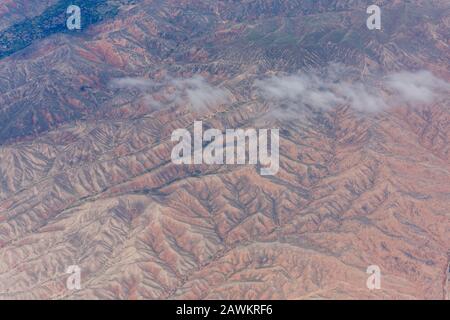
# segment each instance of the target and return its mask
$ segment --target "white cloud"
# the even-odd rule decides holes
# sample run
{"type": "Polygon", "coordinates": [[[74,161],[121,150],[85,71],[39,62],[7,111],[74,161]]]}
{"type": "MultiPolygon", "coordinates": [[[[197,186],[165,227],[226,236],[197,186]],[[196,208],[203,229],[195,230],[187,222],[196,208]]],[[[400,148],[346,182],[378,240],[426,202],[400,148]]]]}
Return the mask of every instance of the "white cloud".
{"type": "Polygon", "coordinates": [[[138,78],[121,78],[112,80],[110,85],[114,88],[125,89],[130,89],[134,88],[145,92],[144,100],[149,103],[158,107],[162,107],[163,103],[157,101],[154,95],[157,94],[165,103],[170,104],[185,105],[195,112],[205,112],[217,106],[225,104],[231,101],[232,95],[230,91],[221,87],[216,87],[210,84],[202,77],[197,75],[191,78],[181,79],[176,79],[170,78],[157,82],[150,79],[138,78]]]}
{"type": "Polygon", "coordinates": [[[211,85],[201,76],[195,76],[188,79],[175,79],[170,82],[176,87],[179,94],[178,99],[182,99],[186,97],[192,109],[197,112],[204,112],[214,107],[228,103],[231,99],[231,94],[226,88],[215,87],[211,85]]]}
{"type": "Polygon", "coordinates": [[[391,75],[386,79],[387,89],[393,92],[397,97],[400,102],[412,104],[428,104],[445,97],[449,97],[450,91],[450,84],[447,82],[435,76],[431,72],[424,70],[413,73],[411,72],[401,72],[391,75]]]}
{"type": "Polygon", "coordinates": [[[276,113],[290,117],[300,112],[302,108],[307,106],[318,109],[327,110],[340,105],[348,105],[356,110],[366,112],[376,112],[395,105],[406,105],[415,106],[430,103],[449,95],[450,89],[450,84],[427,71],[395,73],[381,79],[365,82],[358,80],[349,80],[351,71],[341,66],[332,66],[323,72],[312,72],[308,74],[302,73],[291,75],[274,76],[255,82],[255,87],[262,98],[271,101],[274,106],[287,106],[287,110],[276,113]]]}
{"type": "MultiPolygon", "coordinates": [[[[356,110],[364,112],[377,112],[391,107],[404,105],[413,106],[428,104],[449,96],[450,92],[450,84],[427,71],[407,72],[399,72],[383,77],[374,77],[369,81],[356,80],[354,70],[341,65],[332,65],[319,71],[289,75],[278,75],[255,81],[254,87],[261,98],[272,103],[274,108],[272,112],[285,117],[290,117],[300,114],[305,107],[327,110],[340,105],[348,105],[356,110]],[[288,108],[280,110],[281,105],[288,108]]],[[[202,113],[228,103],[232,102],[232,93],[225,88],[212,85],[199,75],[190,78],[180,79],[168,78],[162,81],[155,81],[143,78],[122,78],[111,81],[111,87],[122,89],[138,89],[144,93],[144,100],[147,104],[157,108],[161,108],[166,105],[174,105],[186,106],[192,111],[202,113]]]]}
{"type": "Polygon", "coordinates": [[[256,81],[255,86],[261,90],[261,93],[264,98],[277,100],[289,104],[305,104],[322,109],[326,109],[334,106],[337,104],[344,103],[344,100],[335,93],[330,90],[330,86],[323,81],[318,76],[314,75],[298,74],[300,75],[274,76],[270,78],[256,81]]]}

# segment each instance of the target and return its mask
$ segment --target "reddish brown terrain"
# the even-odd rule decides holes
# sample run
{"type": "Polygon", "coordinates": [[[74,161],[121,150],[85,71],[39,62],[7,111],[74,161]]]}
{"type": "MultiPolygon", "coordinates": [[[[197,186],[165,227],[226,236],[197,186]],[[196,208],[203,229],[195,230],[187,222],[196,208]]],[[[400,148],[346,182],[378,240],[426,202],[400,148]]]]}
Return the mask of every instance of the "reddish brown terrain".
{"type": "MultiPolygon", "coordinates": [[[[118,14],[76,33],[58,33],[40,39],[0,60],[0,299],[448,299],[450,220],[450,4],[445,0],[376,1],[383,9],[383,30],[371,31],[366,28],[368,2],[347,0],[321,1],[250,0],[240,1],[175,0],[141,1],[120,2],[118,14]],[[171,133],[177,128],[190,128],[197,119],[212,128],[280,128],[280,169],[276,175],[263,177],[254,165],[176,165],[171,162],[171,133]],[[67,266],[77,265],[82,269],[81,290],[67,290],[67,266]],[[342,100],[333,97],[321,106],[313,93],[324,93],[328,87],[358,96],[342,100]],[[366,268],[378,264],[382,274],[380,290],[368,290],[366,268]],[[298,86],[281,87],[286,83],[300,84],[305,74],[319,77],[306,77],[309,89],[294,96],[298,86]],[[325,74],[338,69],[337,85],[325,74]]],[[[38,9],[31,13],[0,0],[0,31],[27,17],[42,14],[38,9]]],[[[42,12],[54,3],[28,0],[41,3],[42,12]]]]}

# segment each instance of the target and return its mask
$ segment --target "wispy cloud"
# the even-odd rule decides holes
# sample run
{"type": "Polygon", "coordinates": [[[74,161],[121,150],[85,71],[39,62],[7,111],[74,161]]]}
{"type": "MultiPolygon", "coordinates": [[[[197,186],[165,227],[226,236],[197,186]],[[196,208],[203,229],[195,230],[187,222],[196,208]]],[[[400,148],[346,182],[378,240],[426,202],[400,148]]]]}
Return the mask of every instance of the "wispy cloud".
{"type": "Polygon", "coordinates": [[[205,112],[217,106],[225,104],[231,101],[232,95],[228,89],[214,86],[208,83],[205,78],[197,75],[193,77],[184,79],[179,79],[169,78],[162,81],[154,81],[150,79],[140,78],[121,78],[112,80],[110,84],[112,88],[127,89],[138,89],[145,93],[145,101],[157,107],[161,107],[165,104],[185,105],[195,112],[205,112]],[[154,98],[156,94],[159,98],[154,98]],[[163,103],[158,100],[163,100],[163,103]]]}
{"type": "Polygon", "coordinates": [[[386,80],[387,89],[393,92],[397,97],[400,103],[417,104],[429,104],[446,97],[449,98],[450,90],[450,83],[447,82],[437,77],[430,72],[425,70],[424,70],[413,73],[411,72],[401,72],[390,75],[386,80]]]}
{"type": "Polygon", "coordinates": [[[194,111],[201,112],[206,111],[216,106],[225,104],[230,102],[232,96],[229,90],[221,87],[217,87],[210,85],[202,76],[195,76],[188,79],[175,79],[170,82],[177,88],[177,92],[181,94],[176,98],[183,99],[185,95],[187,99],[194,111]]]}
{"type": "Polygon", "coordinates": [[[290,117],[294,113],[301,114],[301,109],[305,107],[327,110],[340,105],[348,105],[356,110],[364,112],[375,112],[386,109],[395,105],[405,105],[416,106],[422,104],[430,103],[448,96],[450,92],[450,84],[427,71],[395,73],[385,77],[365,82],[354,80],[346,75],[350,74],[342,67],[334,66],[324,72],[300,73],[293,75],[272,76],[255,82],[255,87],[262,98],[272,102],[273,106],[287,106],[287,110],[279,113],[290,117]]]}
{"type": "MultiPolygon", "coordinates": [[[[448,98],[450,94],[450,84],[427,71],[408,72],[406,71],[394,73],[383,77],[373,77],[369,80],[362,81],[355,77],[354,70],[340,65],[332,65],[322,70],[304,73],[276,75],[255,81],[253,86],[259,96],[266,101],[270,101],[273,107],[272,114],[290,117],[301,114],[303,109],[308,108],[326,110],[342,105],[347,105],[358,111],[365,112],[377,112],[393,106],[415,106],[433,103],[440,99],[448,98]]],[[[160,108],[170,105],[178,105],[187,107],[194,112],[203,113],[225,104],[232,102],[233,97],[229,89],[212,85],[204,78],[198,75],[190,78],[167,78],[161,81],[143,78],[122,78],[111,81],[111,87],[121,89],[136,89],[143,93],[145,103],[153,107],[160,108]]]]}

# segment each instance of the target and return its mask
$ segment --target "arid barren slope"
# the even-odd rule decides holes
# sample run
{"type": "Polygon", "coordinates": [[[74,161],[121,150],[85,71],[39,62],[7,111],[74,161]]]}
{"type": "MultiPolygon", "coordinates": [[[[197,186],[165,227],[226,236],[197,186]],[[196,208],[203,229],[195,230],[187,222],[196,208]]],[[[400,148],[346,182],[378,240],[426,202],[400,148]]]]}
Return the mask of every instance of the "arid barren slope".
{"type": "Polygon", "coordinates": [[[372,32],[365,27],[367,1],[137,1],[120,6],[118,15],[75,35],[55,34],[0,60],[0,119],[2,123],[0,157],[0,299],[338,299],[445,299],[450,235],[450,195],[449,6],[445,1],[380,2],[383,9],[383,30],[372,32]],[[280,128],[280,168],[275,176],[262,176],[257,165],[175,165],[171,160],[171,134],[177,128],[191,128],[197,119],[210,128],[280,128]],[[312,85],[300,95],[281,95],[284,83],[303,84],[302,74],[312,74],[337,62],[343,78],[339,85],[312,77],[306,78],[312,85]],[[325,100],[330,106],[311,105],[315,92],[325,92],[329,86],[359,95],[349,102],[336,98],[325,100]],[[398,82],[430,95],[402,98],[381,88],[386,83],[402,92],[398,82]],[[78,265],[82,271],[82,289],[67,289],[67,266],[78,265]],[[380,290],[368,290],[366,268],[371,265],[380,266],[382,277],[380,290]],[[374,96],[385,97],[386,104],[379,107],[374,96]],[[420,70],[434,72],[436,79],[420,70]],[[370,84],[378,89],[373,95],[370,84]]]}

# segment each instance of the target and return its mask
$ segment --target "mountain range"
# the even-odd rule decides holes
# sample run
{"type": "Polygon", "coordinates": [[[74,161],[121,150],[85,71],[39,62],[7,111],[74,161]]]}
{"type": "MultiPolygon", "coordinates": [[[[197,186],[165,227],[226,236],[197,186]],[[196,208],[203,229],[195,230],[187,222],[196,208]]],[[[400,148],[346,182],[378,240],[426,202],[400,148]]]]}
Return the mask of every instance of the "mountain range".
{"type": "Polygon", "coordinates": [[[449,299],[450,211],[450,4],[447,0],[373,1],[351,0],[140,0],[130,1],[0,0],[0,299],[449,299]],[[171,160],[171,133],[178,128],[191,129],[195,120],[210,128],[280,128],[280,169],[275,176],[262,176],[257,165],[175,165],[171,160]],[[70,4],[81,6],[82,30],[70,31],[65,27],[66,7],[70,4]],[[368,30],[366,8],[374,3],[381,7],[382,30],[368,30]],[[67,268],[73,264],[81,267],[81,290],[67,290],[67,268]],[[366,286],[368,266],[380,266],[382,288],[372,291],[366,286]]]}

